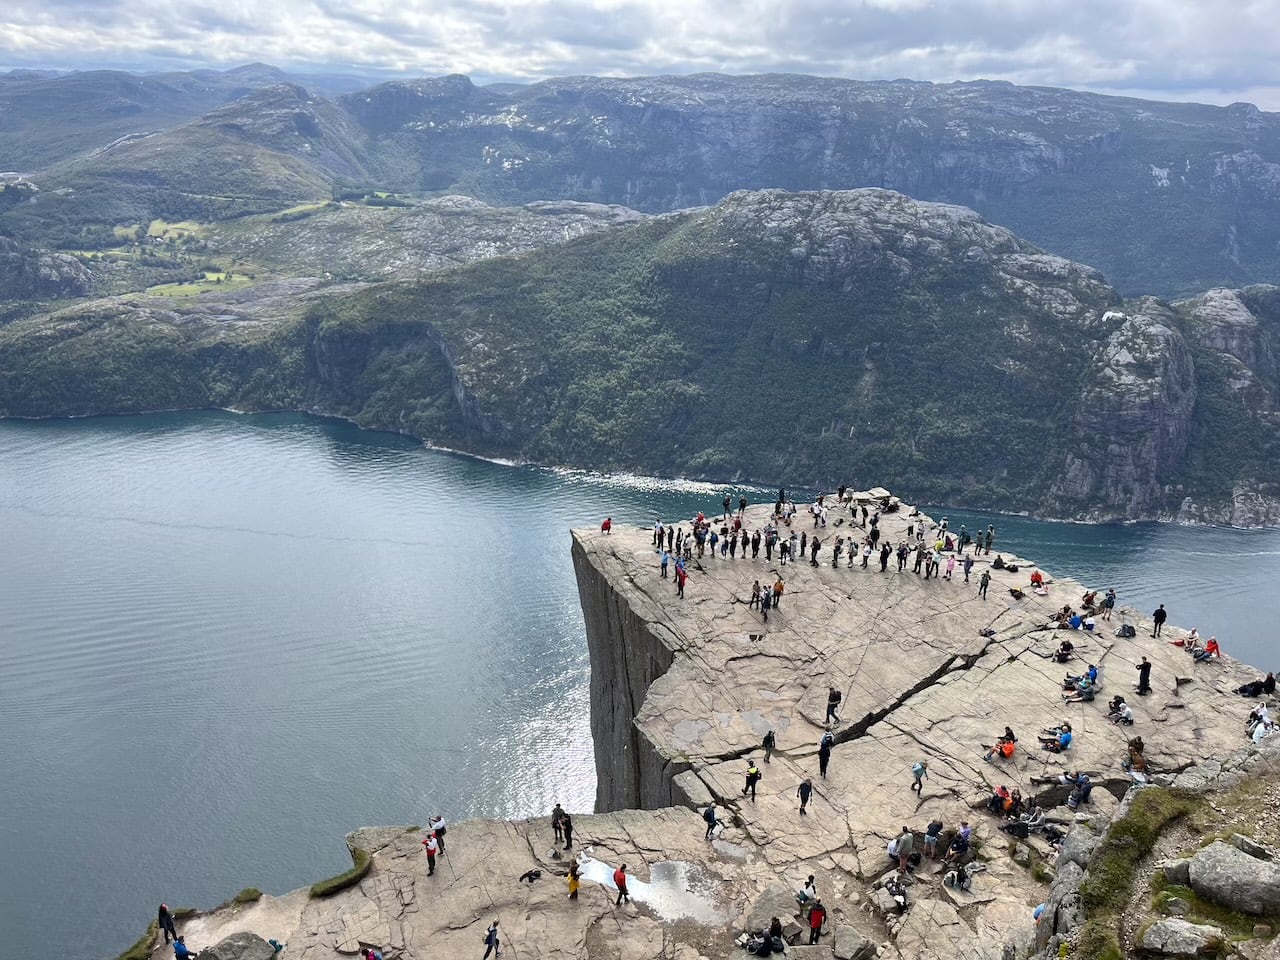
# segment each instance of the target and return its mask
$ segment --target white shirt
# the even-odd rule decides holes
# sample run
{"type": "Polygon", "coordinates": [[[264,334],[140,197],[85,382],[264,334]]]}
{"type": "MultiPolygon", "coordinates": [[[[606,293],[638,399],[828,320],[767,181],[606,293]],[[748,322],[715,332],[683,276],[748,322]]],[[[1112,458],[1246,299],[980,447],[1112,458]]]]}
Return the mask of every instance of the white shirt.
{"type": "Polygon", "coordinates": [[[446,829],[447,825],[445,819],[442,817],[435,817],[430,822],[430,828],[435,831],[446,829]]]}

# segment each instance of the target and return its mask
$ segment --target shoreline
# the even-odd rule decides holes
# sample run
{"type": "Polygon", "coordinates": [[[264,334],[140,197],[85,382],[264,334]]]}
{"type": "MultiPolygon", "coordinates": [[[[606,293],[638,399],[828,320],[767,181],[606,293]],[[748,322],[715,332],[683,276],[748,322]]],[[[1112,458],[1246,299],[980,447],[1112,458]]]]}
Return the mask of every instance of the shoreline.
{"type": "MultiPolygon", "coordinates": [[[[293,408],[266,410],[248,410],[226,407],[166,408],[131,412],[97,413],[36,417],[12,415],[0,417],[0,422],[39,423],[76,422],[98,418],[115,419],[163,415],[225,413],[247,418],[258,416],[293,415],[340,422],[366,433],[403,437],[414,441],[424,449],[505,467],[541,469],[559,473],[615,478],[628,478],[640,481],[648,479],[732,490],[749,489],[769,490],[784,486],[800,492],[815,492],[819,489],[764,480],[724,480],[644,473],[628,470],[610,472],[568,464],[557,464],[492,456],[434,443],[409,431],[363,425],[346,416],[313,410],[293,408]]],[[[1116,518],[1100,520],[1048,516],[1027,511],[1009,511],[994,507],[956,502],[938,510],[957,510],[1050,523],[1060,523],[1091,527],[1134,526],[1145,524],[1167,524],[1191,528],[1261,531],[1280,529],[1280,516],[1271,524],[1242,525],[1213,523],[1164,515],[1138,518],[1116,518]]]]}

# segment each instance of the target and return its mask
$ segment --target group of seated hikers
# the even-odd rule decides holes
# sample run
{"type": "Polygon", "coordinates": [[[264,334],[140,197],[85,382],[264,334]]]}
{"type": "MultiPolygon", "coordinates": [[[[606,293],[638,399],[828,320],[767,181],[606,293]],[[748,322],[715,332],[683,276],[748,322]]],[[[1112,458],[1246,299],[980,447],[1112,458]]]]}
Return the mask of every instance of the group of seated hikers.
{"type": "Polygon", "coordinates": [[[1071,725],[1065,718],[1060,724],[1052,728],[1047,728],[1038,735],[1041,749],[1056,753],[1061,753],[1069,748],[1073,737],[1071,725]]]}
{"type": "Polygon", "coordinates": [[[1132,725],[1134,721],[1133,709],[1127,704],[1123,695],[1117,694],[1108,704],[1107,718],[1113,723],[1119,725],[1132,725]]]}
{"type": "Polygon", "coordinates": [[[1083,674],[1079,675],[1068,674],[1063,681],[1063,699],[1067,702],[1091,702],[1101,687],[1100,671],[1098,666],[1091,663],[1083,674]]]}
{"type": "Polygon", "coordinates": [[[1092,614],[1092,610],[1086,609],[1085,613],[1076,612],[1069,604],[1056,611],[1052,618],[1053,622],[1060,628],[1090,631],[1096,630],[1096,621],[1092,614]]]}

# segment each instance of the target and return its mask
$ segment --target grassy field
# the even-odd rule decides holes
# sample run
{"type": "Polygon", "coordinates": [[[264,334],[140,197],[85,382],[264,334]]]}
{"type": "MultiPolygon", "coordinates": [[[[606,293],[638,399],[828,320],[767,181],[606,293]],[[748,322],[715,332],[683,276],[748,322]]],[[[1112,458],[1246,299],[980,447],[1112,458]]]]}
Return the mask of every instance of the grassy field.
{"type": "Polygon", "coordinates": [[[205,271],[201,280],[170,283],[157,285],[147,289],[147,295],[161,297],[186,297],[195,296],[215,289],[225,291],[238,289],[249,286],[252,281],[244,275],[205,271]]]}
{"type": "Polygon", "coordinates": [[[146,236],[166,240],[178,240],[198,234],[201,229],[201,224],[191,221],[168,222],[162,219],[154,219],[149,225],[146,232],[146,236]]]}

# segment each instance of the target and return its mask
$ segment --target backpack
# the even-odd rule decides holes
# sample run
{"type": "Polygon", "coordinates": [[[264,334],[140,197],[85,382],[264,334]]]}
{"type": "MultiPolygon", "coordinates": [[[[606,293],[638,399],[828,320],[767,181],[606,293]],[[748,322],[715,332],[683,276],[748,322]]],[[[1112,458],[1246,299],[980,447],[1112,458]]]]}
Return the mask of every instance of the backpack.
{"type": "Polygon", "coordinates": [[[716,813],[714,805],[710,805],[704,810],[703,819],[709,824],[714,824],[716,821],[716,813]]]}
{"type": "Polygon", "coordinates": [[[830,748],[834,743],[834,737],[829,731],[822,736],[820,746],[830,748]]]}

